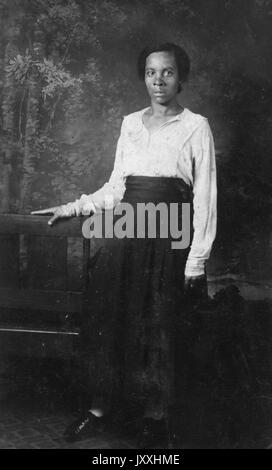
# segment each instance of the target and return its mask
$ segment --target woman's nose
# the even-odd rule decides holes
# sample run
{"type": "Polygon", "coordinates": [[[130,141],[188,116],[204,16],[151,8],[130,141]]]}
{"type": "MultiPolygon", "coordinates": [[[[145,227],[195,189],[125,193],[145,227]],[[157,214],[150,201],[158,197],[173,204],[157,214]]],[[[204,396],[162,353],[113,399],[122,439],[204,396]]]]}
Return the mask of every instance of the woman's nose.
{"type": "Polygon", "coordinates": [[[160,85],[163,84],[163,78],[161,74],[156,74],[154,81],[155,86],[156,85],[160,85]]]}

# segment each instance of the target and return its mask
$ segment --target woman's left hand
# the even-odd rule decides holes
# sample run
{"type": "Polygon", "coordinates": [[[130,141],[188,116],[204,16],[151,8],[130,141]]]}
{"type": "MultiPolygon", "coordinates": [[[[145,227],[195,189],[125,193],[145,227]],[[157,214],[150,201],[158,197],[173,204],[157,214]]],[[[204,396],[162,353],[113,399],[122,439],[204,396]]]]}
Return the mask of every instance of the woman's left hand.
{"type": "Polygon", "coordinates": [[[190,298],[194,301],[203,299],[207,298],[208,293],[207,286],[207,278],[206,274],[202,274],[204,275],[192,276],[187,276],[185,275],[184,287],[185,295],[190,298]]]}

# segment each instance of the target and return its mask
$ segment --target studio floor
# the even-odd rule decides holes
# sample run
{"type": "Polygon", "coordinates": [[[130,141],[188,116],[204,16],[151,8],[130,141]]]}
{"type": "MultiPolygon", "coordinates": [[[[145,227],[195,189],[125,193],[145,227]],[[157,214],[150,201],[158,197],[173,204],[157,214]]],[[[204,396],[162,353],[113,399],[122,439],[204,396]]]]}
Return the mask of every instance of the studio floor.
{"type": "MultiPolygon", "coordinates": [[[[0,412],[0,449],[137,449],[135,441],[104,433],[100,433],[94,437],[88,438],[76,443],[70,444],[63,439],[63,431],[70,422],[76,417],[75,413],[65,411],[39,410],[35,405],[32,409],[8,403],[2,402],[0,412]]],[[[271,426],[264,426],[262,430],[259,428],[256,432],[255,439],[244,437],[244,442],[240,442],[239,445],[222,445],[221,448],[262,449],[272,449],[272,431],[271,426]]],[[[217,444],[213,446],[212,443],[206,444],[205,439],[201,446],[201,440],[194,435],[188,435],[179,449],[220,448],[217,444]]]]}
{"type": "MultiPolygon", "coordinates": [[[[181,343],[177,388],[179,387],[181,399],[177,416],[176,425],[181,437],[177,449],[272,449],[272,347],[271,338],[272,326],[271,307],[264,301],[240,304],[236,298],[234,303],[232,291],[229,299],[225,293],[215,310],[198,312],[194,318],[190,315],[184,324],[184,336],[181,343]]],[[[69,363],[46,358],[39,359],[34,357],[27,358],[14,356],[0,359],[0,449],[136,449],[136,440],[132,437],[128,439],[127,435],[102,433],[74,444],[68,444],[62,437],[65,429],[77,416],[78,411],[77,394],[77,382],[74,378],[74,373],[69,363]]]]}
{"type": "Polygon", "coordinates": [[[0,439],[0,448],[3,449],[123,449],[134,448],[133,443],[107,434],[100,434],[94,437],[85,439],[74,444],[70,444],[66,443],[62,436],[63,431],[66,427],[75,417],[74,413],[64,412],[56,412],[34,409],[29,409],[16,407],[2,403],[1,408],[0,439]]]}

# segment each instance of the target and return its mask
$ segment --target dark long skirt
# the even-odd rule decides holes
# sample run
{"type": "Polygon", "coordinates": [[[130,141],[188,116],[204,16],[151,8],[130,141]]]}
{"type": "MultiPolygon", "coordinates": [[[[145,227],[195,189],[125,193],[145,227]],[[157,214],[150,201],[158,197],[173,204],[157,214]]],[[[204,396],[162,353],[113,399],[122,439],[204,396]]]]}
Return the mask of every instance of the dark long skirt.
{"type": "MultiPolygon", "coordinates": [[[[124,403],[138,403],[146,415],[160,411],[165,417],[176,401],[175,378],[178,367],[175,353],[178,336],[179,319],[183,312],[184,290],[184,271],[190,245],[186,249],[173,249],[171,245],[172,239],[170,233],[166,239],[160,237],[157,229],[155,238],[128,238],[121,239],[116,236],[112,239],[104,239],[94,257],[90,259],[89,284],[86,293],[84,315],[81,334],[82,360],[86,367],[86,387],[89,403],[94,407],[113,409],[124,403]]],[[[190,188],[182,179],[138,176],[129,176],[126,183],[126,191],[122,202],[130,203],[135,210],[138,202],[166,203],[168,208],[172,202],[178,203],[179,213],[179,228],[181,228],[181,209],[184,202],[190,203],[191,218],[190,231],[190,244],[192,240],[192,193],[190,188]]],[[[122,216],[115,214],[114,223],[122,216]]],[[[135,216],[135,231],[137,221],[135,216]]]]}

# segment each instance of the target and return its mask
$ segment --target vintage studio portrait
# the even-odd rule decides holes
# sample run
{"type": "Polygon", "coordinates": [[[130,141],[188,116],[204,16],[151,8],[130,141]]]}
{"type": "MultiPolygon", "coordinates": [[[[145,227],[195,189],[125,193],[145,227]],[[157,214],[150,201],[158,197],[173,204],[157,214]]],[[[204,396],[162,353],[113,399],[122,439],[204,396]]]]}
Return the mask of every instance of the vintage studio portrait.
{"type": "Polygon", "coordinates": [[[272,240],[271,236],[272,176],[271,0],[100,0],[0,0],[0,317],[0,449],[272,449],[272,276],[272,240]]]}

